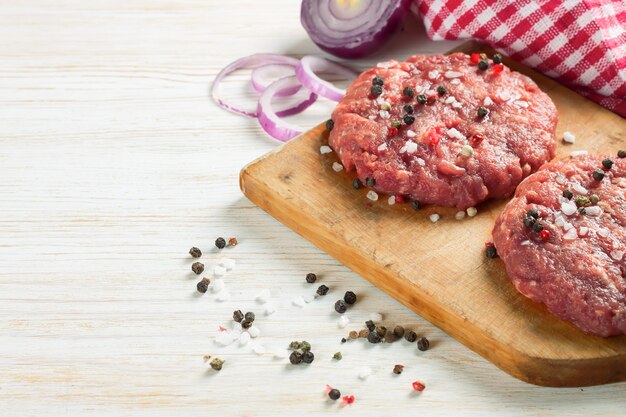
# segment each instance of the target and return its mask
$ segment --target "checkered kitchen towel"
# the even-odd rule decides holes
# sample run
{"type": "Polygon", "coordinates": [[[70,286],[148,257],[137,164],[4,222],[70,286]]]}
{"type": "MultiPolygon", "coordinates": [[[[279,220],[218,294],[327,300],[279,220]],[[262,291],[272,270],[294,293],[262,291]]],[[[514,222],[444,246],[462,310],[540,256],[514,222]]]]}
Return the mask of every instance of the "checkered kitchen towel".
{"type": "Polygon", "coordinates": [[[423,19],[429,37],[433,40],[475,38],[486,42],[499,51],[560,81],[592,100],[626,118],[626,0],[539,0],[413,0],[412,10],[423,19]]]}

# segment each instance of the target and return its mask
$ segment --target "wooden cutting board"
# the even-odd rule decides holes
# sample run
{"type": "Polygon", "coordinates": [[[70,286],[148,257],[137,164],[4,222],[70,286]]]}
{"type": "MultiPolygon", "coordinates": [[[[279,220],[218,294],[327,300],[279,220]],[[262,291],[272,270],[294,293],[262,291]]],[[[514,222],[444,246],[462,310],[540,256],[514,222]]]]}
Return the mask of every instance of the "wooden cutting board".
{"type": "MultiPolygon", "coordinates": [[[[457,221],[454,217],[456,210],[432,206],[415,213],[407,204],[388,205],[385,197],[373,203],[366,199],[366,189],[354,190],[351,186],[352,174],[334,172],[331,166],[337,160],[334,153],[323,155],[319,153],[320,146],[328,142],[322,124],[246,166],[241,172],[240,183],[242,191],[251,201],[387,293],[508,373],[530,383],[547,386],[587,386],[626,380],[626,336],[603,338],[587,335],[574,326],[549,315],[544,307],[525,298],[517,292],[507,277],[501,259],[487,259],[484,254],[484,242],[490,240],[493,223],[507,201],[495,201],[482,204],[476,217],[457,221]],[[441,214],[441,219],[433,225],[428,216],[433,213],[441,214]]],[[[556,103],[560,117],[557,132],[557,158],[568,158],[571,151],[579,149],[612,154],[626,147],[626,121],[556,82],[506,58],[506,65],[531,77],[556,103]],[[576,134],[576,144],[564,144],[561,140],[564,130],[576,134]]],[[[456,50],[465,52],[493,51],[469,42],[456,50]]]]}

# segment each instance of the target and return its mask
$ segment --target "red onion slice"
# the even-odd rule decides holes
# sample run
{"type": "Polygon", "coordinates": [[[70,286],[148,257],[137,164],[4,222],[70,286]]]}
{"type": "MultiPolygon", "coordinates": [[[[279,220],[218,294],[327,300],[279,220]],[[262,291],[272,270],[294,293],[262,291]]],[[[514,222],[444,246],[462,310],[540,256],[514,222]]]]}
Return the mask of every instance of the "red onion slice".
{"type": "MultiPolygon", "coordinates": [[[[280,119],[280,115],[273,110],[272,105],[272,99],[281,91],[299,86],[300,84],[295,76],[289,76],[276,81],[266,88],[259,100],[257,109],[258,119],[261,126],[269,135],[278,140],[285,142],[302,133],[303,129],[280,119]]],[[[314,94],[310,95],[315,98],[304,108],[309,106],[318,97],[314,94]]]]}
{"type": "Polygon", "coordinates": [[[301,23],[313,41],[322,49],[337,56],[347,58],[357,58],[373,53],[383,45],[399,27],[410,7],[410,0],[303,0],[301,7],[301,23]]]}
{"type": "MultiPolygon", "coordinates": [[[[251,79],[251,83],[254,89],[259,93],[263,93],[270,84],[275,81],[282,78],[295,75],[295,67],[299,64],[299,60],[294,58],[293,61],[296,61],[292,64],[269,64],[258,67],[252,71],[251,79]]],[[[276,94],[277,97],[283,97],[292,95],[296,93],[300,90],[301,86],[298,86],[293,88],[281,91],[276,94]]]]}
{"type": "Polygon", "coordinates": [[[337,102],[345,95],[345,91],[336,87],[330,83],[318,77],[314,72],[320,72],[333,73],[351,80],[359,74],[349,68],[332,61],[314,56],[306,56],[301,59],[299,64],[296,68],[296,77],[304,87],[318,95],[337,102]]]}
{"type": "MultiPolygon", "coordinates": [[[[263,65],[272,64],[284,64],[294,66],[298,65],[299,61],[291,57],[274,54],[255,54],[237,60],[231,63],[219,72],[212,84],[210,91],[211,96],[216,103],[225,109],[234,113],[254,118],[257,117],[257,112],[246,110],[236,107],[221,99],[218,94],[219,90],[219,86],[224,78],[231,73],[239,69],[251,67],[255,68],[263,65]]],[[[282,111],[288,111],[291,109],[286,109],[282,111]]]]}

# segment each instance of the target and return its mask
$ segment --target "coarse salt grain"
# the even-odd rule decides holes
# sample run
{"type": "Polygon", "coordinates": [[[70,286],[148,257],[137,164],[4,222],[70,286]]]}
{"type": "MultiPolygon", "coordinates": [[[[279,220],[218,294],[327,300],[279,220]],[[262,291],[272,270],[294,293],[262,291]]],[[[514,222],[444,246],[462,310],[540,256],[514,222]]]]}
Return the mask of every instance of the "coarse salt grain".
{"type": "Polygon", "coordinates": [[[372,190],[368,191],[368,192],[366,196],[369,200],[376,201],[378,200],[378,194],[374,191],[372,190]]]}
{"type": "Polygon", "coordinates": [[[513,103],[516,107],[523,108],[527,108],[529,107],[529,103],[525,101],[522,100],[518,100],[513,103]]]}
{"type": "Polygon", "coordinates": [[[585,214],[592,216],[597,216],[601,215],[603,211],[601,207],[597,206],[590,206],[585,208],[585,214]]]}
{"type": "Polygon", "coordinates": [[[253,352],[258,355],[262,355],[266,353],[266,349],[263,345],[259,344],[255,344],[252,348],[253,352]]]}
{"type": "Polygon", "coordinates": [[[465,140],[467,138],[462,133],[455,128],[451,128],[447,130],[447,134],[451,137],[461,140],[465,140]]]}
{"type": "Polygon", "coordinates": [[[450,84],[457,85],[461,83],[461,79],[459,78],[455,78],[450,81],[450,84]]]}
{"type": "Polygon", "coordinates": [[[510,96],[511,98],[510,92],[506,91],[501,91],[498,95],[501,100],[506,101],[510,99],[510,96]]]}
{"type": "Polygon", "coordinates": [[[219,302],[222,302],[230,300],[231,297],[229,291],[222,291],[216,296],[215,300],[219,302]]]}
{"type": "Polygon", "coordinates": [[[561,209],[562,213],[568,216],[572,215],[577,211],[577,207],[576,204],[568,201],[569,202],[563,203],[561,205],[561,209]]]}
{"type": "Polygon", "coordinates": [[[381,95],[376,98],[376,103],[379,105],[381,105],[386,102],[384,97],[381,95]]]}
{"type": "Polygon", "coordinates": [[[407,130],[406,133],[407,137],[408,137],[412,138],[417,136],[417,135],[414,131],[410,130],[407,130]]]}
{"type": "Polygon", "coordinates": [[[452,107],[455,108],[461,108],[463,106],[462,103],[454,101],[456,102],[452,103],[452,107]]]}
{"type": "Polygon", "coordinates": [[[225,285],[225,283],[223,279],[216,279],[213,281],[212,290],[214,293],[218,293],[222,291],[224,289],[225,285]]]}
{"type": "Polygon", "coordinates": [[[567,222],[565,224],[564,222],[563,229],[566,231],[568,231],[574,227],[571,223],[567,222]]]}
{"type": "Polygon", "coordinates": [[[388,111],[382,110],[378,112],[380,116],[381,117],[385,119],[389,119],[390,115],[390,113],[388,111]]]}
{"type": "Polygon", "coordinates": [[[365,380],[371,375],[372,371],[372,370],[370,367],[364,366],[359,369],[358,377],[363,380],[365,380]]]}
{"type": "Polygon", "coordinates": [[[462,220],[465,216],[466,215],[465,211],[458,211],[455,215],[455,219],[458,220],[462,220]]]}
{"type": "Polygon", "coordinates": [[[436,213],[434,213],[429,216],[430,221],[434,223],[438,221],[440,219],[440,215],[436,213]]]}
{"type": "Polygon", "coordinates": [[[493,99],[492,101],[491,97],[487,96],[483,101],[483,105],[488,106],[494,104],[493,99]]]}
{"type": "Polygon", "coordinates": [[[222,276],[225,274],[226,270],[227,269],[219,265],[215,265],[213,269],[213,274],[218,277],[222,276]]]}
{"type": "Polygon", "coordinates": [[[259,328],[258,327],[253,325],[247,331],[247,333],[251,336],[249,337],[255,338],[259,336],[261,332],[259,328]]]}
{"type": "Polygon", "coordinates": [[[575,240],[578,236],[575,228],[573,228],[569,230],[563,236],[564,241],[565,240],[575,240]]]}
{"type": "Polygon", "coordinates": [[[342,170],[343,169],[343,165],[339,163],[335,162],[334,162],[332,166],[333,170],[336,172],[338,172],[342,170]]]}
{"type": "Polygon", "coordinates": [[[456,98],[454,96],[450,96],[446,98],[444,102],[447,104],[448,104],[452,103],[456,101],[456,98]]]}
{"type": "Polygon", "coordinates": [[[470,217],[473,217],[477,215],[477,209],[474,207],[470,207],[465,211],[467,211],[467,215],[470,217]]]}
{"type": "Polygon", "coordinates": [[[418,164],[419,165],[423,167],[424,165],[425,167],[425,161],[421,158],[418,157],[415,159],[418,164]]]}
{"type": "Polygon", "coordinates": [[[558,175],[556,178],[556,182],[561,185],[563,185],[567,182],[567,178],[561,175],[558,175]]]}
{"type": "Polygon", "coordinates": [[[302,308],[305,306],[305,302],[302,296],[297,296],[292,300],[292,304],[298,307],[302,308]]]}
{"type": "Polygon", "coordinates": [[[249,333],[250,332],[244,332],[240,335],[239,340],[239,345],[243,347],[244,346],[245,346],[250,342],[251,336],[249,333]]]}
{"type": "Polygon", "coordinates": [[[345,315],[343,315],[339,318],[338,323],[338,327],[340,328],[344,328],[348,325],[350,321],[348,317],[345,315]]]}
{"type": "Polygon", "coordinates": [[[446,79],[447,78],[450,79],[462,77],[464,74],[463,72],[451,71],[446,71],[444,75],[446,79]]]}
{"type": "Polygon", "coordinates": [[[323,154],[327,154],[332,152],[332,148],[326,145],[324,145],[320,147],[320,153],[323,154]]]}
{"type": "Polygon", "coordinates": [[[439,75],[439,71],[435,70],[433,70],[428,72],[428,78],[431,79],[436,79],[439,75]]]}
{"type": "Polygon", "coordinates": [[[259,302],[263,304],[267,302],[269,300],[270,296],[270,290],[268,289],[264,289],[255,296],[255,299],[259,302]]]}
{"type": "Polygon", "coordinates": [[[563,141],[567,143],[571,143],[571,144],[575,143],[575,135],[568,131],[567,131],[563,133],[563,141]]]}
{"type": "Polygon", "coordinates": [[[417,151],[418,147],[417,143],[416,143],[412,141],[407,141],[405,145],[407,154],[408,153],[414,153],[417,151]]]}
{"type": "Polygon", "coordinates": [[[222,258],[217,264],[223,267],[228,271],[232,270],[235,266],[236,264],[235,260],[230,258],[222,258]]]}
{"type": "Polygon", "coordinates": [[[221,332],[215,337],[214,342],[215,343],[222,346],[226,346],[230,345],[233,341],[232,335],[228,332],[221,332]]]}
{"type": "Polygon", "coordinates": [[[599,228],[597,233],[598,233],[599,236],[604,237],[608,237],[609,233],[610,233],[609,229],[605,228],[599,228]]]}
{"type": "Polygon", "coordinates": [[[428,96],[429,95],[434,95],[438,93],[434,90],[430,89],[431,90],[428,90],[424,93],[428,96]]]}
{"type": "Polygon", "coordinates": [[[580,236],[585,236],[587,235],[589,230],[588,227],[582,226],[584,227],[580,227],[579,232],[580,236]]]}
{"type": "Polygon", "coordinates": [[[588,190],[581,185],[577,183],[576,183],[572,185],[572,189],[577,193],[584,195],[586,195],[588,194],[588,190]]]}
{"type": "Polygon", "coordinates": [[[579,150],[571,152],[570,156],[572,157],[576,157],[588,155],[588,151],[586,150],[579,150]]]}
{"type": "Polygon", "coordinates": [[[302,297],[307,304],[310,303],[315,300],[315,295],[313,294],[308,294],[302,297]]]}
{"type": "Polygon", "coordinates": [[[268,316],[274,314],[276,311],[276,307],[272,305],[270,305],[266,307],[264,312],[266,316],[268,316]]]}
{"type": "Polygon", "coordinates": [[[395,196],[390,196],[388,199],[388,205],[394,205],[395,203],[395,196]]]}
{"type": "Polygon", "coordinates": [[[610,254],[611,258],[617,261],[618,261],[622,260],[624,253],[623,251],[618,250],[614,250],[610,252],[610,254]]]}
{"type": "Polygon", "coordinates": [[[555,218],[555,224],[560,227],[563,227],[565,223],[565,219],[560,215],[555,218]]]}
{"type": "Polygon", "coordinates": [[[531,242],[530,240],[525,240],[521,242],[520,245],[523,246],[528,246],[532,243],[531,242]]]}
{"type": "Polygon", "coordinates": [[[377,116],[375,115],[370,115],[369,114],[368,119],[373,121],[376,120],[377,116]]]}
{"type": "Polygon", "coordinates": [[[383,315],[380,313],[374,312],[376,313],[371,313],[369,317],[370,319],[371,320],[376,323],[381,322],[383,319],[383,315]]]}
{"type": "Polygon", "coordinates": [[[387,149],[388,147],[386,143],[383,143],[377,147],[378,152],[379,151],[383,151],[387,149]]]}

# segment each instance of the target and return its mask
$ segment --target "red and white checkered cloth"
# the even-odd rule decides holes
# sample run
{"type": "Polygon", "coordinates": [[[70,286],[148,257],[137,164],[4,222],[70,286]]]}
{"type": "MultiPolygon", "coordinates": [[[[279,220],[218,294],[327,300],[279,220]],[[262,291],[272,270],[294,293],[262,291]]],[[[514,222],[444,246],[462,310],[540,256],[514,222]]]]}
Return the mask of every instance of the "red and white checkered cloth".
{"type": "Polygon", "coordinates": [[[544,0],[540,1],[524,0],[413,0],[412,8],[423,20],[429,37],[434,40],[474,38],[485,42],[501,52],[569,86],[581,94],[626,118],[626,0],[544,0]]]}

